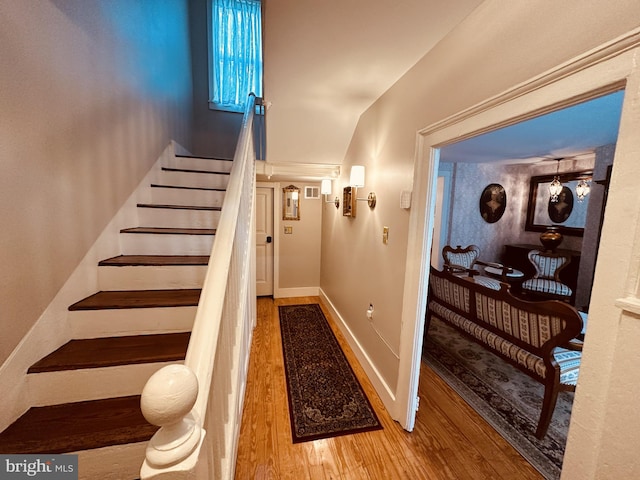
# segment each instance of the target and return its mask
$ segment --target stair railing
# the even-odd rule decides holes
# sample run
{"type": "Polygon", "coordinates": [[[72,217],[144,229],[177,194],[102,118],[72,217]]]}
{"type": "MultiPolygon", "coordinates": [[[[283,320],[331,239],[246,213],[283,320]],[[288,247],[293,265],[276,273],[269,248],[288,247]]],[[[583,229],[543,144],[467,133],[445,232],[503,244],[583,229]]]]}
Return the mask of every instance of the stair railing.
{"type": "Polygon", "coordinates": [[[141,403],[142,412],[149,422],[161,427],[147,445],[141,472],[141,479],[232,479],[234,474],[252,334],[256,316],[255,273],[255,232],[254,205],[256,152],[252,133],[256,104],[260,104],[252,93],[248,100],[224,202],[184,364],[168,365],[152,375],[143,389],[141,403]]]}

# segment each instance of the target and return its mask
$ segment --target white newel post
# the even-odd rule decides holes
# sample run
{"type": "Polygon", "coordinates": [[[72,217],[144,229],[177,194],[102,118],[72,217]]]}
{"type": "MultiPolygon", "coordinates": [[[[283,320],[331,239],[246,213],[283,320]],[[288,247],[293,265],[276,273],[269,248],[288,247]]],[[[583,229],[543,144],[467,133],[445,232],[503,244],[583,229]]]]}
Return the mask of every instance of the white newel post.
{"type": "Polygon", "coordinates": [[[152,438],[147,446],[140,476],[143,480],[233,480],[251,340],[251,328],[255,323],[255,279],[252,275],[253,234],[254,230],[252,221],[255,187],[255,152],[253,148],[252,131],[255,97],[250,94],[221,214],[184,363],[166,366],[150,377],[142,392],[141,409],[144,416],[150,423],[161,427],[152,438]],[[252,307],[245,309],[249,301],[252,307]]]}
{"type": "Polygon", "coordinates": [[[150,423],[161,427],[154,435],[147,446],[145,455],[146,459],[145,464],[151,467],[167,467],[178,463],[186,459],[199,445],[203,431],[191,412],[196,400],[198,392],[198,382],[196,376],[191,369],[184,365],[176,364],[163,367],[150,377],[142,391],[141,402],[141,409],[144,416],[150,423]]]}

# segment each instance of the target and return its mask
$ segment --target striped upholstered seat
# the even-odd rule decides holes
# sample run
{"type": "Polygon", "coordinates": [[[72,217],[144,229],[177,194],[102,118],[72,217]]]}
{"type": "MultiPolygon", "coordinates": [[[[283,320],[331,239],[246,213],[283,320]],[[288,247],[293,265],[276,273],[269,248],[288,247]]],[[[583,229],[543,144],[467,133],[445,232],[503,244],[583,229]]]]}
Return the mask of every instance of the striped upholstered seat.
{"type": "Polygon", "coordinates": [[[445,264],[453,266],[462,267],[466,269],[472,269],[480,253],[480,249],[475,245],[470,245],[464,248],[462,248],[459,244],[455,249],[448,245],[443,248],[442,253],[445,263],[445,264]]]}
{"type": "Polygon", "coordinates": [[[426,330],[431,319],[435,318],[446,322],[544,385],[544,397],[535,437],[542,439],[547,432],[559,391],[575,391],[580,369],[582,343],[578,340],[584,329],[584,319],[575,308],[565,302],[551,301],[530,302],[519,299],[511,294],[507,284],[498,282],[500,287],[499,291],[477,280],[482,276],[457,276],[448,271],[439,271],[431,267],[429,280],[430,286],[426,330]]]}
{"type": "MultiPolygon", "coordinates": [[[[483,327],[479,323],[470,320],[434,302],[428,306],[433,310],[433,314],[451,324],[475,338],[479,342],[511,359],[515,363],[528,370],[535,376],[546,378],[546,367],[543,358],[517,346],[499,335],[483,327]]],[[[485,303],[486,312],[491,312],[492,321],[488,322],[494,326],[501,325],[500,330],[518,334],[515,336],[540,346],[551,337],[549,333],[557,334],[561,327],[562,323],[559,319],[548,316],[541,316],[519,309],[503,308],[502,302],[491,302],[485,303]],[[505,315],[511,318],[506,322],[505,315]],[[556,328],[549,328],[552,324],[556,328]]],[[[572,387],[576,387],[580,366],[582,352],[569,350],[558,346],[552,351],[560,370],[560,384],[572,387]]]]}
{"type": "Polygon", "coordinates": [[[528,257],[530,261],[534,266],[536,270],[534,277],[523,282],[521,288],[524,293],[530,292],[539,296],[546,296],[553,298],[565,300],[569,300],[573,292],[569,286],[561,282],[559,276],[560,271],[567,266],[570,261],[570,257],[550,252],[542,252],[538,250],[533,250],[528,253],[528,257]]]}
{"type": "Polygon", "coordinates": [[[481,250],[475,245],[470,245],[464,248],[458,245],[455,249],[448,245],[443,248],[442,253],[445,263],[445,268],[455,275],[466,276],[472,273],[477,276],[473,277],[475,282],[493,290],[501,290],[501,284],[498,280],[481,275],[476,272],[472,272],[477,265],[490,265],[498,267],[503,267],[499,264],[489,264],[478,259],[481,250]]]}

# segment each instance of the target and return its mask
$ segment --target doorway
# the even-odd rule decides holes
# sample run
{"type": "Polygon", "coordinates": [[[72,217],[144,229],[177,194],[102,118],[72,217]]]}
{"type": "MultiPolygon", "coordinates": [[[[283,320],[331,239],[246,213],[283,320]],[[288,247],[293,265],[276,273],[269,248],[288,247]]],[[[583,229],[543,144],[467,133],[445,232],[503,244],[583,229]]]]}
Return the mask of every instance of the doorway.
{"type": "MultiPolygon", "coordinates": [[[[640,75],[633,68],[633,51],[625,51],[621,41],[621,54],[604,56],[588,53],[544,74],[473,107],[434,124],[420,131],[414,173],[412,216],[407,253],[409,259],[429,259],[434,221],[435,199],[440,149],[448,145],[557,110],[625,88],[626,94],[623,105],[619,136],[615,156],[616,167],[611,180],[611,187],[598,255],[598,267],[594,284],[589,313],[591,340],[601,349],[588,366],[589,373],[585,374],[584,360],[581,375],[581,387],[576,396],[581,418],[577,423],[598,425],[597,429],[588,431],[580,427],[572,428],[567,448],[570,452],[573,439],[577,445],[602,445],[605,411],[600,406],[606,404],[608,392],[619,390],[610,381],[614,358],[620,354],[614,349],[624,338],[617,336],[620,325],[618,321],[634,314],[633,301],[626,300],[629,291],[638,292],[635,272],[640,269],[640,260],[632,253],[638,249],[634,230],[623,226],[640,221],[640,212],[631,213],[627,203],[633,196],[625,197],[623,191],[634,192],[634,180],[640,173],[640,168],[633,159],[638,143],[633,134],[637,125],[636,109],[632,106],[640,95],[636,90],[640,75]]],[[[417,403],[417,384],[420,365],[427,291],[429,261],[421,262],[419,269],[408,259],[406,267],[405,292],[401,341],[405,346],[400,355],[399,408],[398,419],[405,429],[412,431],[417,403]]],[[[596,459],[585,459],[577,447],[566,461],[572,462],[582,472],[595,468],[596,459]]]]}
{"type": "MultiPolygon", "coordinates": [[[[550,226],[559,227],[563,235],[557,251],[566,254],[571,261],[562,272],[561,278],[572,290],[571,304],[584,311],[588,311],[596,255],[608,185],[618,134],[624,91],[620,90],[572,106],[443,147],[440,152],[438,180],[455,177],[455,182],[445,182],[445,192],[438,191],[437,209],[441,203],[452,210],[448,216],[440,217],[441,227],[438,249],[445,245],[477,245],[481,253],[480,260],[506,264],[531,274],[533,268],[521,252],[541,248],[540,235],[550,226]],[[507,208],[499,218],[491,223],[480,216],[479,201],[484,187],[496,184],[503,188],[507,208]],[[572,209],[567,217],[560,219],[552,215],[554,205],[545,186],[536,182],[536,178],[553,177],[558,173],[566,185],[563,189],[571,200],[572,209]],[[590,192],[578,200],[575,189],[577,182],[568,180],[583,172],[590,192]]],[[[434,257],[437,243],[434,237],[434,257]]]]}
{"type": "MultiPolygon", "coordinates": [[[[636,135],[640,100],[640,73],[634,67],[634,50],[629,50],[623,40],[618,39],[605,54],[589,52],[497,96],[420,131],[414,172],[412,220],[409,230],[408,259],[428,258],[431,246],[436,182],[440,148],[462,140],[625,88],[625,95],[610,187],[589,311],[588,347],[582,362],[579,387],[576,394],[564,465],[575,476],[591,478],[617,458],[634,458],[635,454],[627,445],[637,432],[629,422],[632,414],[630,391],[636,391],[635,370],[626,368],[626,361],[632,362],[634,347],[640,340],[637,318],[640,295],[636,273],[640,270],[640,242],[636,227],[640,222],[640,201],[635,192],[640,166],[636,160],[640,142],[636,135]],[[584,452],[597,451],[600,455],[589,455],[584,452]],[[612,397],[621,400],[612,404],[612,397]]],[[[399,420],[406,429],[412,431],[421,353],[428,278],[428,260],[416,268],[409,260],[406,267],[402,338],[405,347],[400,356],[399,420]]]]}
{"type": "MultiPolygon", "coordinates": [[[[538,175],[554,173],[559,168],[563,180],[578,171],[589,171],[590,191],[576,207],[589,214],[578,224],[573,216],[574,229],[568,229],[558,253],[572,252],[573,289],[581,300],[572,304],[585,313],[588,309],[598,240],[601,227],[608,180],[613,162],[619,127],[624,91],[617,91],[592,100],[457,143],[440,148],[432,247],[432,265],[440,270],[442,244],[466,246],[472,244],[479,246],[481,261],[505,264],[515,268],[524,268],[511,262],[507,254],[518,248],[527,263],[526,251],[544,248],[539,241],[540,232],[530,230],[530,189],[538,186],[534,180],[538,175]],[[482,217],[482,192],[491,184],[498,184],[505,189],[506,209],[500,218],[490,221],[482,217]],[[517,142],[521,139],[535,138],[529,150],[525,144],[519,151],[517,142]],[[449,206],[452,214],[443,217],[440,212],[444,204],[449,206]],[[453,176],[453,182],[446,182],[446,194],[442,190],[445,176],[453,176]],[[592,131],[591,119],[603,132],[592,131]],[[561,150],[565,156],[562,162],[555,160],[561,150]],[[580,292],[576,292],[578,281],[584,275],[580,292]],[[576,130],[581,119],[585,124],[583,129],[576,130]],[[552,131],[543,132],[547,121],[552,131]],[[501,150],[508,151],[504,158],[500,158],[501,150]]],[[[424,334],[426,363],[506,439],[542,472],[558,472],[566,442],[574,394],[567,392],[560,393],[551,426],[541,444],[557,445],[552,456],[544,449],[528,448],[540,414],[543,390],[539,384],[446,325],[434,320],[424,334]]],[[[553,206],[548,189],[541,192],[545,205],[553,206]]],[[[518,297],[517,284],[511,286],[511,293],[518,297]]],[[[558,220],[548,218],[540,220],[550,224],[558,220]]],[[[575,196],[575,185],[568,194],[575,196]]]]}
{"type": "Polygon", "coordinates": [[[273,212],[274,187],[256,187],[256,294],[258,296],[273,296],[274,290],[274,218],[273,212]]]}

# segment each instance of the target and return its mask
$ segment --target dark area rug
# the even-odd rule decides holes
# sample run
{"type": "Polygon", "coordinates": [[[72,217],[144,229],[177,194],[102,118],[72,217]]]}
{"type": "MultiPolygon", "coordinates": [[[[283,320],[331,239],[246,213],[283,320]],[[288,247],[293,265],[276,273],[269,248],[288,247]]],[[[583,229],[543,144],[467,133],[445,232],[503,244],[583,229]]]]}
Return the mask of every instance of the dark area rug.
{"type": "Polygon", "coordinates": [[[424,343],[423,360],[448,384],[504,438],[547,479],[559,479],[568,431],[574,393],[570,392],[560,392],[549,430],[544,440],[538,440],[534,434],[541,409],[544,389],[542,385],[437,319],[433,319],[424,343]]]}
{"type": "Polygon", "coordinates": [[[318,304],[279,306],[279,313],[293,442],[295,443],[360,432],[381,429],[381,425],[370,403],[350,366],[318,304]]]}

